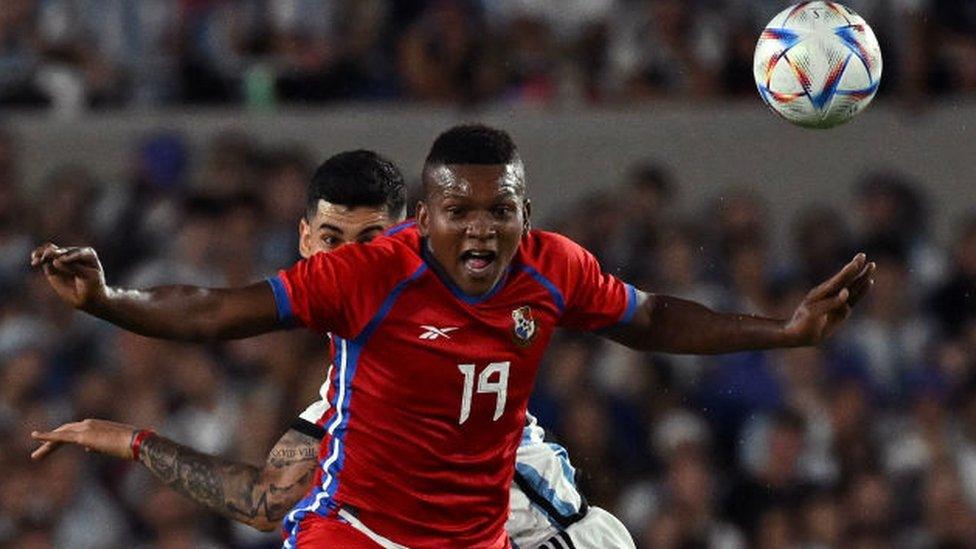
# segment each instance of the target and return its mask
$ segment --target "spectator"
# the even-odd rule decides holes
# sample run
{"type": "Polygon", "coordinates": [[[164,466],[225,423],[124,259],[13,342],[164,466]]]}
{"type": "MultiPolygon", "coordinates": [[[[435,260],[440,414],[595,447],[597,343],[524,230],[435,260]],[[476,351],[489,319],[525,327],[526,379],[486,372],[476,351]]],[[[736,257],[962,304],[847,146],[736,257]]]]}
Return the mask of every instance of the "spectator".
{"type": "Polygon", "coordinates": [[[714,14],[703,8],[700,2],[689,2],[678,0],[644,0],[634,3],[628,12],[620,19],[614,32],[615,42],[611,51],[616,79],[621,83],[624,96],[641,99],[672,95],[687,97],[703,97],[716,94],[720,91],[717,85],[718,65],[724,53],[720,26],[713,19],[714,14]]]}
{"type": "Polygon", "coordinates": [[[938,30],[938,37],[936,41],[936,61],[945,91],[955,93],[976,91],[976,8],[973,3],[965,0],[932,0],[932,9],[938,30]]]}
{"type": "Polygon", "coordinates": [[[822,548],[839,546],[844,538],[844,513],[838,501],[830,493],[824,492],[812,496],[803,506],[800,512],[800,547],[822,548]]]}
{"type": "MultiPolygon", "coordinates": [[[[70,116],[88,108],[242,103],[267,110],[279,102],[298,104],[384,100],[408,100],[465,107],[499,101],[532,104],[629,103],[668,98],[736,97],[755,94],[751,65],[759,29],[786,5],[778,0],[566,0],[557,3],[525,0],[418,0],[391,2],[376,0],[199,0],[176,2],[161,0],[6,0],[0,11],[0,106],[51,107],[70,116]]],[[[942,94],[968,94],[976,90],[976,17],[968,0],[850,0],[846,3],[863,15],[875,30],[886,58],[881,94],[901,97],[917,108],[926,98],[942,94]]]]}
{"type": "Polygon", "coordinates": [[[882,400],[889,403],[906,395],[908,380],[923,370],[925,354],[933,334],[930,325],[919,312],[913,297],[904,290],[910,286],[907,252],[898,240],[880,240],[865,248],[879,266],[872,294],[865,299],[863,315],[855,321],[848,332],[850,346],[853,352],[863,360],[873,386],[882,400]]]}
{"type": "MultiPolygon", "coordinates": [[[[863,248],[875,242],[889,241],[903,250],[905,263],[913,281],[925,291],[929,289],[936,280],[943,276],[944,261],[939,251],[931,242],[928,232],[928,214],[925,201],[915,182],[900,173],[872,172],[863,177],[858,187],[859,218],[862,222],[859,246],[863,248]]],[[[913,298],[921,297],[915,294],[913,298]]]]}
{"type": "Polygon", "coordinates": [[[716,514],[715,481],[712,477],[711,470],[703,455],[692,452],[673,456],[666,473],[666,481],[659,514],[652,521],[645,538],[647,547],[679,547],[700,546],[727,549],[745,548],[745,542],[741,534],[736,528],[717,519],[716,514]]]}
{"type": "Polygon", "coordinates": [[[955,241],[953,257],[954,258],[951,276],[942,286],[937,289],[931,300],[932,312],[939,321],[943,332],[947,337],[956,338],[966,326],[976,320],[976,217],[971,217],[963,221],[955,241]]]}
{"type": "Polygon", "coordinates": [[[765,430],[755,433],[761,438],[755,439],[745,438],[742,450],[746,452],[755,452],[755,457],[743,456],[746,473],[742,481],[733,487],[725,503],[727,516],[753,540],[761,545],[772,539],[792,539],[793,532],[781,532],[783,519],[778,513],[794,513],[810,492],[811,488],[800,475],[799,461],[804,445],[804,424],[801,416],[793,412],[780,412],[771,417],[765,430]]]}
{"type": "Polygon", "coordinates": [[[841,264],[853,254],[852,245],[845,221],[837,211],[823,207],[813,207],[802,212],[793,226],[793,248],[798,254],[795,275],[804,287],[813,285],[829,276],[837,264],[841,264]]]}
{"type": "Polygon", "coordinates": [[[399,61],[400,72],[407,95],[421,101],[470,105],[494,96],[501,87],[501,75],[495,61],[489,34],[484,27],[484,22],[471,2],[460,0],[437,0],[428,4],[424,12],[405,32],[399,50],[399,61]]]}
{"type": "Polygon", "coordinates": [[[0,78],[0,104],[23,106],[35,106],[47,104],[48,99],[39,88],[34,79],[36,68],[40,60],[40,42],[35,13],[37,6],[36,0],[11,0],[0,5],[0,78]]]}

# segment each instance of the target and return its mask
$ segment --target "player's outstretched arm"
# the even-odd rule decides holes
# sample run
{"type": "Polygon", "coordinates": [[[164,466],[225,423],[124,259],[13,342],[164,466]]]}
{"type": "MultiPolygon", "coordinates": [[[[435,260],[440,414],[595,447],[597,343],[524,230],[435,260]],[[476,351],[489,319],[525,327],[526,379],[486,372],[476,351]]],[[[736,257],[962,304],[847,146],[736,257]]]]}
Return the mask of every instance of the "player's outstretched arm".
{"type": "Polygon", "coordinates": [[[271,331],[278,327],[278,318],[272,290],[268,284],[262,282],[247,287],[231,289],[212,289],[189,286],[168,286],[142,290],[114,288],[106,285],[103,269],[94,250],[86,247],[62,248],[48,242],[34,250],[31,255],[31,266],[42,270],[48,282],[62,300],[74,307],[136,333],[152,337],[196,341],[241,338],[271,331]]]}
{"type": "Polygon", "coordinates": [[[635,349],[687,354],[716,354],[748,350],[815,345],[828,338],[849,315],[852,307],[871,287],[876,266],[862,254],[858,255],[829,280],[811,290],[789,319],[772,319],[749,315],[717,313],[697,303],[669,296],[640,294],[641,301],[631,323],[610,331],[608,337],[635,349]]]}
{"type": "MultiPolygon", "coordinates": [[[[278,440],[262,468],[201,453],[153,433],[141,441],[138,459],[150,472],[164,483],[210,510],[263,531],[271,531],[277,528],[285,515],[307,492],[314,476],[319,441],[315,438],[290,429],[278,440]]],[[[31,433],[33,438],[44,443],[30,455],[39,461],[63,444],[75,444],[86,449],[124,459],[133,459],[133,440],[140,430],[131,425],[102,420],[89,419],[79,422],[65,424],[52,431],[31,433]]]]}

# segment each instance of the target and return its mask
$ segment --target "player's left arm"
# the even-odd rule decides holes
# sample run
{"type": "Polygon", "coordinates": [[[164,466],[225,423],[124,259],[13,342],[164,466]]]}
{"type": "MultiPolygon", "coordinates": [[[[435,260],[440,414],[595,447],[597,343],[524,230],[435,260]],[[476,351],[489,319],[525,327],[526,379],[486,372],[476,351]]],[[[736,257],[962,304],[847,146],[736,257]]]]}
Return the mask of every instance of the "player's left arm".
{"type": "Polygon", "coordinates": [[[774,319],[751,315],[718,313],[700,304],[675,297],[637,292],[637,307],[632,319],[605,332],[606,337],[635,349],[685,354],[713,354],[762,349],[816,345],[831,335],[850,314],[852,308],[871,287],[876,266],[863,254],[859,254],[835,275],[810,291],[789,319],[774,319]]]}

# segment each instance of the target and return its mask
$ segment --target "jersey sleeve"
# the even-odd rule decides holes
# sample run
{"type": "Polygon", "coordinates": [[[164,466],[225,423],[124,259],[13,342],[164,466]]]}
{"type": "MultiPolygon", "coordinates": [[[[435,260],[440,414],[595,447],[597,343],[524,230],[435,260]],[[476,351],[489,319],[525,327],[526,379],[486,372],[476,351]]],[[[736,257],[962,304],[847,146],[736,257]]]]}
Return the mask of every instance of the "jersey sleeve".
{"type": "Polygon", "coordinates": [[[574,242],[562,237],[561,247],[567,261],[564,275],[565,309],[560,321],[560,326],[585,331],[597,331],[628,322],[632,319],[636,309],[638,296],[635,288],[612,275],[603,272],[597,259],[589,252],[574,242]]]}
{"type": "Polygon", "coordinates": [[[349,245],[330,253],[320,253],[298,262],[290,268],[283,270],[268,280],[273,290],[280,320],[283,324],[297,324],[322,333],[333,333],[345,339],[355,338],[380,307],[384,298],[395,284],[403,263],[392,244],[377,242],[365,245],[349,245]]]}

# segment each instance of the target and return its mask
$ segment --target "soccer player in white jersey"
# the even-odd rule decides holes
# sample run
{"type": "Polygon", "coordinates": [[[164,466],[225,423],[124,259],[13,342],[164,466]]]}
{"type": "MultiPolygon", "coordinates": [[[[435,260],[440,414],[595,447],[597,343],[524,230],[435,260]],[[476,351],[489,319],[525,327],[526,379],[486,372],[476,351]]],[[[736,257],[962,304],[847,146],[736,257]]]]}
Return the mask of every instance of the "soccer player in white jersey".
{"type": "MultiPolygon", "coordinates": [[[[316,457],[324,431],[322,425],[329,407],[326,395],[330,381],[331,364],[322,388],[323,398],[309,406],[274,445],[263,468],[207,455],[157,435],[141,440],[138,434],[146,432],[131,425],[93,419],[66,424],[50,432],[34,435],[45,443],[31,455],[40,460],[60,444],[70,443],[121,458],[136,459],[166,484],[204,506],[227,517],[265,531],[275,530],[285,515],[310,489],[316,469],[316,457]]],[[[623,524],[603,509],[588,506],[575,484],[575,471],[564,448],[544,441],[544,430],[529,415],[516,456],[515,475],[510,494],[510,512],[506,528],[515,548],[627,548],[635,546],[623,524]]],[[[367,243],[405,216],[405,185],[397,166],[371,151],[359,150],[337,154],[325,162],[315,173],[308,188],[306,212],[299,224],[301,256],[306,257],[354,242],[367,243]]],[[[430,327],[429,338],[450,337],[435,327],[430,327]]]]}

